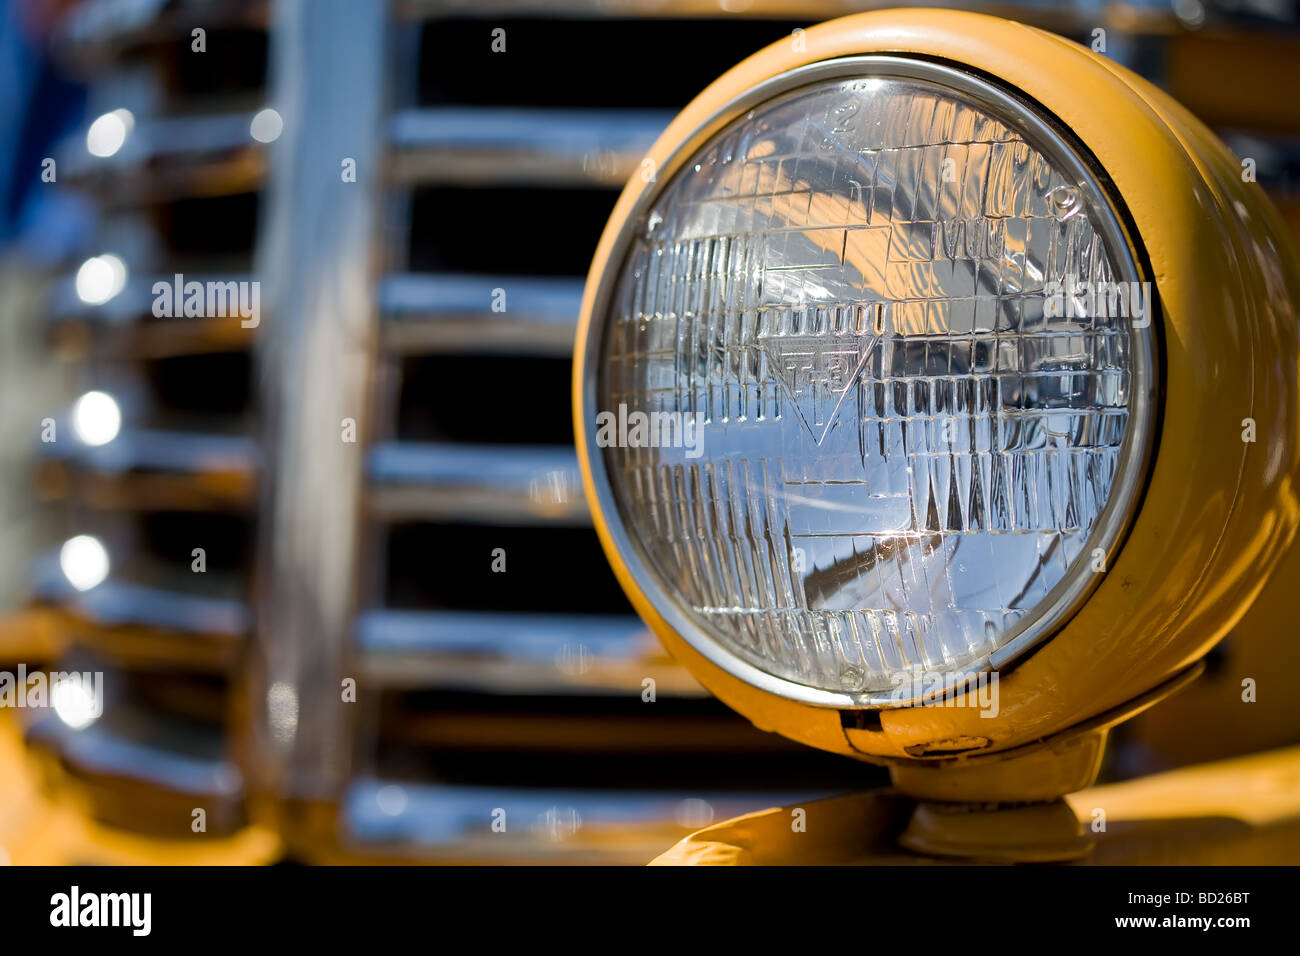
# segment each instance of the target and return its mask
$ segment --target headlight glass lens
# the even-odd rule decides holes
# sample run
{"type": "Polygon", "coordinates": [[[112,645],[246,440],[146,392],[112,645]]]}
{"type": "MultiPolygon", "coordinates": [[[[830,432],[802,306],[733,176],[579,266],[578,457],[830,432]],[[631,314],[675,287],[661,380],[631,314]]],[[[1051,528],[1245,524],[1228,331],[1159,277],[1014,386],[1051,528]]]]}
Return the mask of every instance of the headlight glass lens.
{"type": "Polygon", "coordinates": [[[728,123],[679,167],[628,228],[626,255],[602,309],[594,414],[588,433],[641,571],[681,614],[688,640],[710,642],[767,674],[819,691],[876,698],[921,672],[970,670],[1031,627],[1043,632],[1089,587],[1123,528],[1108,512],[1133,503],[1113,500],[1120,472],[1136,468],[1149,448],[1130,434],[1153,375],[1149,285],[1145,297],[1116,216],[1080,158],[1045,124],[981,90],[981,79],[957,88],[917,69],[819,80],[775,96],[728,123]]]}

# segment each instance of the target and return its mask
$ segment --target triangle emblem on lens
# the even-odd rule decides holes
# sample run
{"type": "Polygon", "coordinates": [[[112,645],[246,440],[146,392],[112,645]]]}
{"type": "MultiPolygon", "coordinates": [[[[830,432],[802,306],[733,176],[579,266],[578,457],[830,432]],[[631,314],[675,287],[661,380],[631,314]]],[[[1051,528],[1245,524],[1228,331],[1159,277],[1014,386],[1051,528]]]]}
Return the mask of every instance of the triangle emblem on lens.
{"type": "Polygon", "coordinates": [[[880,338],[875,332],[810,335],[780,335],[760,336],[758,342],[770,362],[772,371],[779,381],[798,420],[818,447],[824,442],[880,338]]]}

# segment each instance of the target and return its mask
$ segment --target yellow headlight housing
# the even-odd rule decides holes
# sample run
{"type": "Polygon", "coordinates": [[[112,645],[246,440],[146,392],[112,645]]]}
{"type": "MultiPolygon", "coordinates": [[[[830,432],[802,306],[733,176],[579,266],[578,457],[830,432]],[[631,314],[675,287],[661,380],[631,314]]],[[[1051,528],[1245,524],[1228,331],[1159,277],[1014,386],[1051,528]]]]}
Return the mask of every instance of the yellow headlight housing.
{"type": "MultiPolygon", "coordinates": [[[[902,763],[1006,752],[1090,723],[1097,726],[1192,666],[1242,615],[1296,534],[1295,480],[1300,470],[1297,324],[1300,278],[1295,252],[1276,213],[1225,147],[1184,109],[1134,74],[1062,38],[1012,22],[973,14],[920,10],[864,14],[822,24],[752,56],[706,89],[667,129],[622,195],[597,250],[584,297],[574,371],[575,431],[589,502],[606,552],[634,605],[676,657],[714,693],[761,727],[832,752],[902,763]],[[1128,436],[1115,442],[1120,466],[1095,517],[1075,545],[1103,554],[1096,574],[1083,576],[1072,563],[1029,613],[956,666],[1000,671],[996,713],[948,687],[937,699],[891,698],[867,683],[818,686],[719,641],[668,560],[654,556],[655,521],[640,521],[612,484],[596,418],[621,391],[600,383],[615,361],[655,349],[631,338],[612,354],[605,338],[616,298],[649,293],[618,291],[636,242],[655,228],[656,202],[683,188],[683,165],[784,94],[825,77],[850,77],[867,83],[918,74],[954,90],[997,90],[987,114],[1016,128],[1064,179],[1040,184],[1042,201],[1063,184],[1077,186],[1118,278],[1151,281],[1159,307],[1151,331],[1129,330],[1128,436]]],[[[852,382],[830,373],[829,384],[860,389],[880,367],[863,355],[897,329],[868,315],[847,331],[874,341],[857,349],[852,382]]],[[[830,426],[796,407],[803,392],[788,387],[771,401],[804,420],[814,458],[830,426]]],[[[682,363],[667,362],[643,378],[650,391],[670,386],[682,363]]],[[[852,194],[830,185],[824,194],[851,203],[852,194]]],[[[758,349],[769,362],[783,362],[781,350],[758,349]]],[[[657,498],[662,509],[675,497],[670,486],[657,498]]],[[[847,242],[832,265],[848,265],[847,242]]],[[[625,391],[630,380],[622,371],[613,377],[625,391]]],[[[695,576],[722,573],[705,566],[695,576]]]]}

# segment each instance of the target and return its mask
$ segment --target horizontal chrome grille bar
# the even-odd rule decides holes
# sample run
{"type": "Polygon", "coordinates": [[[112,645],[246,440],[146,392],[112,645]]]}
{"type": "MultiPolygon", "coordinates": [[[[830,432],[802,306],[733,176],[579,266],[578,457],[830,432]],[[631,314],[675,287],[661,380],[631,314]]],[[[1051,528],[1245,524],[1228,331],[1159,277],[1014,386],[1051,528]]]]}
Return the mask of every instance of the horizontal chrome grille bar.
{"type": "Polygon", "coordinates": [[[385,349],[397,353],[480,352],[561,357],[571,356],[584,282],[578,278],[547,278],[424,273],[391,275],[380,284],[381,341],[385,349]],[[506,311],[494,312],[491,307],[498,289],[505,292],[506,311]]]}
{"type": "Polygon", "coordinates": [[[699,697],[708,695],[691,677],[664,657],[662,649],[640,620],[634,617],[391,610],[364,611],[357,621],[358,642],[365,674],[388,687],[467,690],[503,694],[636,695],[642,692],[642,680],[653,677],[658,695],[699,697]]]}
{"type": "Polygon", "coordinates": [[[707,793],[601,790],[556,790],[410,783],[361,778],[349,788],[344,805],[346,835],[361,851],[388,848],[395,853],[414,857],[481,862],[584,862],[641,865],[699,826],[762,809],[826,796],[809,792],[707,793]],[[505,829],[493,831],[494,819],[505,829]]]}
{"type": "MultiPolygon", "coordinates": [[[[73,498],[91,507],[122,510],[241,511],[252,505],[259,456],[256,444],[244,436],[139,429],[124,431],[108,444],[91,447],[73,439],[41,445],[42,459],[38,467],[38,482],[42,494],[51,499],[73,498]]],[[[70,422],[61,422],[62,434],[71,435],[70,422]]]]}
{"type": "Polygon", "coordinates": [[[107,717],[84,728],[75,730],[56,716],[42,717],[26,727],[27,744],[54,756],[62,770],[81,784],[96,817],[107,823],[170,838],[193,836],[196,809],[202,809],[205,831],[208,836],[230,835],[248,823],[244,806],[245,788],[241,772],[231,761],[211,753],[210,740],[200,756],[167,729],[169,723],[163,715],[132,714],[130,733],[106,726],[107,717]]]}
{"type": "Polygon", "coordinates": [[[56,718],[48,718],[28,728],[28,740],[51,747],[77,771],[89,775],[130,779],[176,793],[236,801],[242,796],[242,780],[235,766],[224,760],[207,759],[147,744],[110,731],[97,724],[81,730],[73,730],[56,718]]]}
{"type": "Polygon", "coordinates": [[[57,605],[96,625],[104,627],[143,626],[175,633],[182,638],[186,635],[203,635],[234,640],[246,634],[249,626],[249,614],[245,605],[238,600],[142,586],[111,578],[86,591],[78,591],[61,573],[57,556],[49,555],[34,563],[32,587],[34,597],[57,605]]]}
{"type": "Polygon", "coordinates": [[[73,185],[94,192],[106,206],[162,201],[181,198],[233,195],[257,189],[266,173],[265,149],[249,133],[253,112],[236,113],[137,119],[119,152],[110,157],[90,156],[81,137],[70,138],[61,149],[60,169],[73,185]]]}
{"type": "MultiPolygon", "coordinates": [[[[160,273],[141,277],[134,276],[127,281],[120,292],[102,304],[91,304],[81,301],[76,294],[74,274],[65,276],[54,287],[49,305],[48,315],[51,322],[90,321],[108,325],[150,317],[159,294],[153,291],[156,283],[161,282],[168,286],[168,304],[174,307],[175,273],[164,274],[160,273]]],[[[208,282],[248,284],[256,277],[244,271],[239,273],[213,274],[183,273],[184,283],[199,282],[206,288],[208,282]]],[[[169,325],[187,325],[200,323],[204,317],[168,316],[163,322],[169,325]]],[[[237,314],[219,320],[240,328],[241,319],[237,314]]],[[[237,297],[230,302],[237,304],[237,297]]]]}
{"type": "Polygon", "coordinates": [[[390,173],[395,180],[406,183],[592,185],[621,186],[639,165],[652,143],[673,117],[671,113],[648,110],[578,110],[451,107],[414,109],[396,112],[390,122],[390,173]]]}
{"type": "Polygon", "coordinates": [[[375,444],[367,454],[368,504],[373,515],[388,520],[443,520],[477,522],[499,525],[536,524],[584,525],[590,522],[574,452],[571,448],[542,446],[503,446],[400,442],[375,444]]]}
{"type": "MultiPolygon", "coordinates": [[[[162,281],[171,289],[175,283],[175,274],[130,278],[121,291],[105,303],[93,305],[81,301],[76,294],[74,277],[70,275],[62,278],[52,289],[47,314],[51,337],[64,353],[74,355],[91,352],[102,358],[156,358],[180,355],[248,350],[257,329],[244,327],[240,315],[154,318],[155,284],[162,281]]],[[[184,273],[184,282],[202,282],[206,291],[208,282],[237,283],[243,289],[252,277],[246,272],[219,275],[184,273]]]]}
{"type": "Polygon", "coordinates": [[[237,475],[246,477],[256,470],[260,456],[255,442],[246,436],[149,429],[124,430],[106,445],[90,446],[75,441],[53,442],[41,445],[45,458],[68,461],[83,467],[103,472],[156,471],[188,475],[237,475]]]}

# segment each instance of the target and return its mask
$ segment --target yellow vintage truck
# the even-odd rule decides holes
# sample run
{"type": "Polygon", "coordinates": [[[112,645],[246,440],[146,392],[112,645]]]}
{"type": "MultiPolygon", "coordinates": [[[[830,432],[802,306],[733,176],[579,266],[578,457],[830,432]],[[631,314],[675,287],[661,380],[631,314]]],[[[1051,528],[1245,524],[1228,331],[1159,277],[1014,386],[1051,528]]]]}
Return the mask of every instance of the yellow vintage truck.
{"type": "Polygon", "coordinates": [[[1266,863],[1300,861],[1300,729],[1296,478],[1300,472],[1300,148],[1300,21],[1282,5],[1197,2],[971,4],[944,10],[833,2],[469,4],[431,1],[29,4],[29,43],[85,100],[51,151],[52,191],[79,209],[58,256],[33,270],[14,240],[0,285],[12,321],[33,331],[2,373],[35,384],[3,413],[23,444],[23,533],[0,637],[0,672],[54,674],[47,700],[0,709],[0,854],[15,863],[1266,863]]]}

